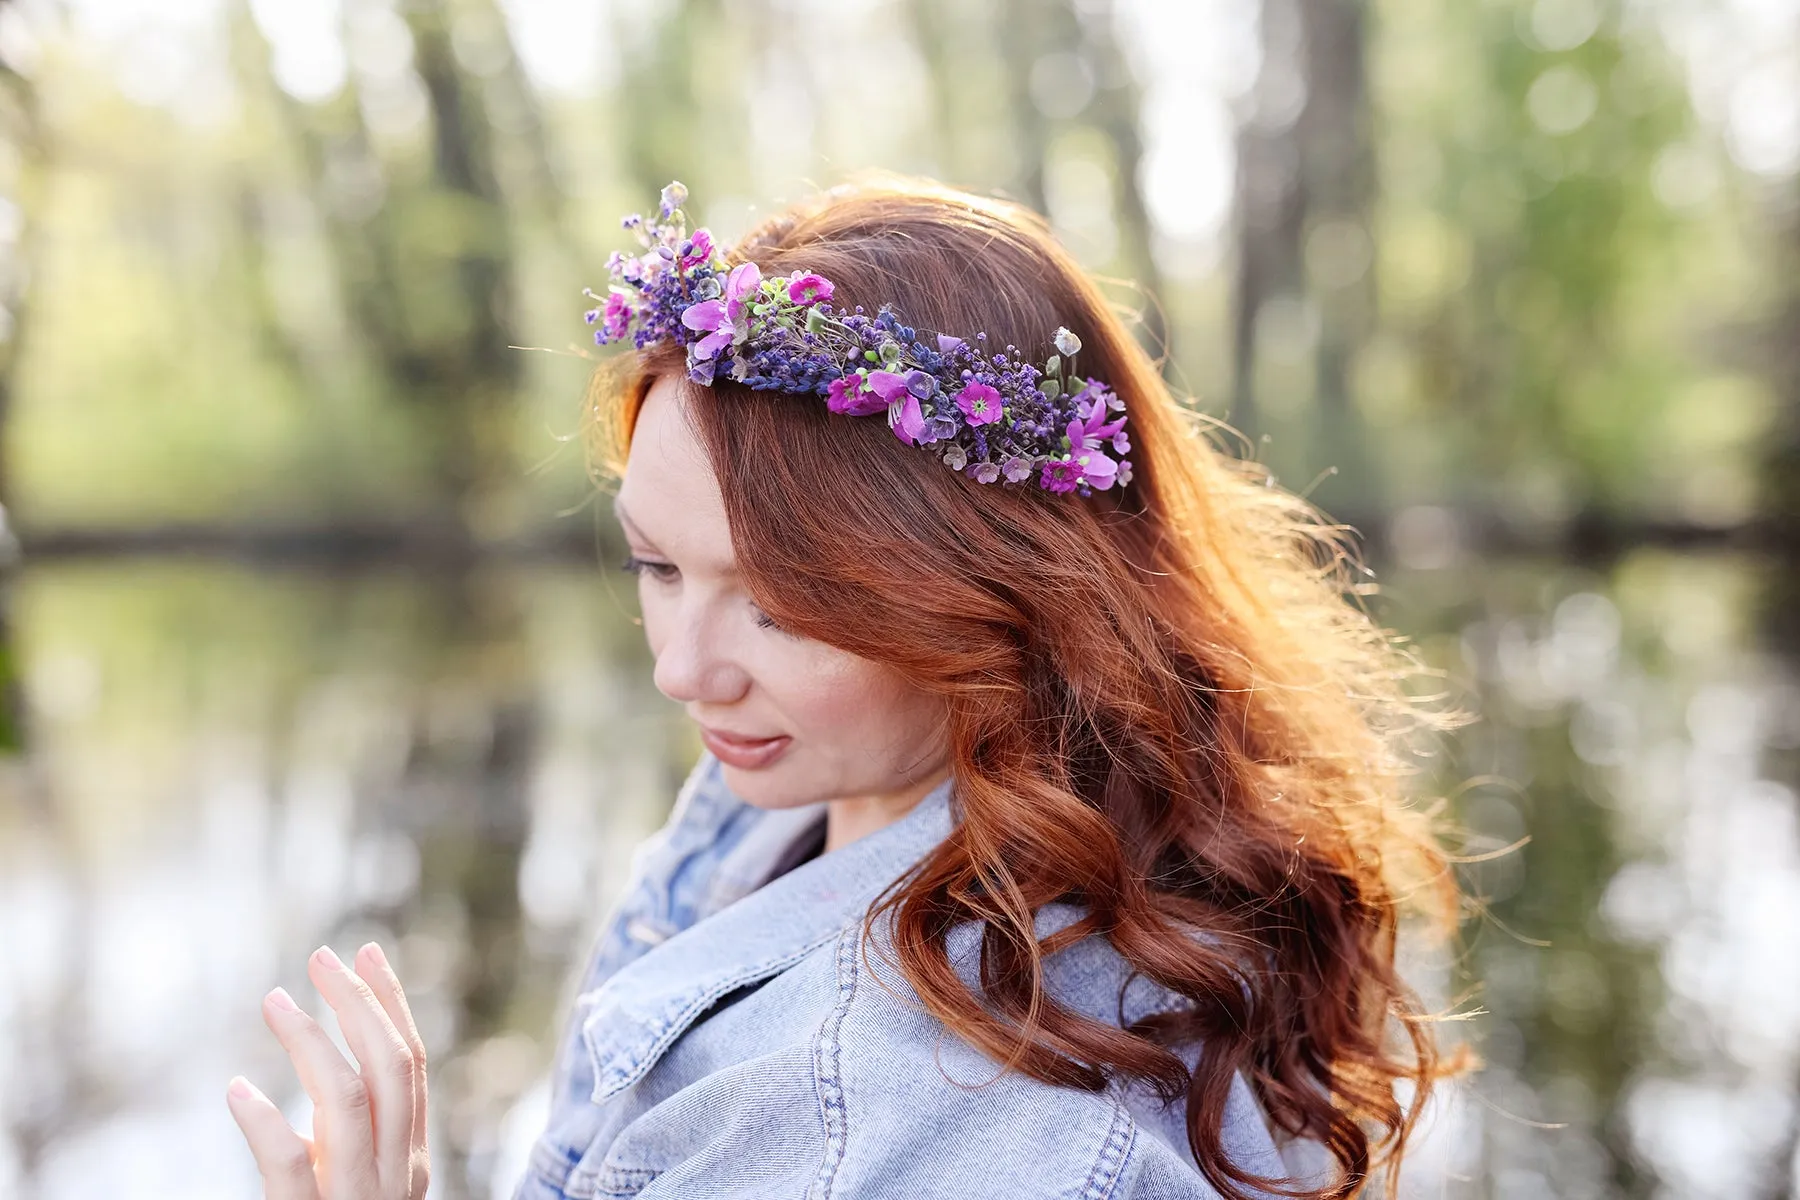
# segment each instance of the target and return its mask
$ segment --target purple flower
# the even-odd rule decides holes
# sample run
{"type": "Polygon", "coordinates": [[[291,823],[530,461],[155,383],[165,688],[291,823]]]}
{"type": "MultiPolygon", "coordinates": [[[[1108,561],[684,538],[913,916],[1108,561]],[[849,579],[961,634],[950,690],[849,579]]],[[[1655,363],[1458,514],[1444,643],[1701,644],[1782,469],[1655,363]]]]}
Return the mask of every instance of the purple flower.
{"type": "Polygon", "coordinates": [[[1132,479],[1133,472],[1131,462],[1127,460],[1119,462],[1116,482],[1122,487],[1128,485],[1132,479]]]}
{"type": "Polygon", "coordinates": [[[755,294],[761,283],[760,270],[754,262],[746,262],[733,269],[726,280],[726,300],[706,300],[686,307],[681,314],[682,324],[692,330],[706,334],[695,343],[698,359],[711,359],[728,346],[739,344],[747,338],[749,307],[744,298],[755,294]]]}
{"type": "Polygon", "coordinates": [[[988,424],[999,420],[1002,414],[1000,393],[992,387],[978,382],[970,382],[956,395],[956,402],[971,426],[988,424]]]}
{"type": "Polygon", "coordinates": [[[948,355],[958,347],[964,344],[964,339],[938,334],[937,339],[938,349],[940,354],[948,355]]]}
{"type": "Polygon", "coordinates": [[[974,465],[970,473],[980,484],[994,484],[999,478],[1001,473],[999,465],[989,462],[982,462],[974,465]]]}
{"type": "Polygon", "coordinates": [[[1081,477],[1081,464],[1067,460],[1053,460],[1043,463],[1040,481],[1040,487],[1053,492],[1064,493],[1075,491],[1081,477]]]}
{"type": "Polygon", "coordinates": [[[1032,464],[1031,460],[1022,456],[1016,456],[1008,460],[1003,466],[1004,475],[1008,482],[1018,483],[1026,479],[1031,474],[1032,464]]]}
{"type": "Polygon", "coordinates": [[[852,416],[864,416],[873,415],[888,409],[889,402],[880,394],[868,387],[864,375],[852,373],[830,382],[827,399],[829,411],[852,416]]]}
{"type": "Polygon", "coordinates": [[[787,287],[789,298],[796,304],[807,305],[830,300],[833,294],[834,286],[830,281],[815,273],[806,273],[790,280],[787,287]]]}

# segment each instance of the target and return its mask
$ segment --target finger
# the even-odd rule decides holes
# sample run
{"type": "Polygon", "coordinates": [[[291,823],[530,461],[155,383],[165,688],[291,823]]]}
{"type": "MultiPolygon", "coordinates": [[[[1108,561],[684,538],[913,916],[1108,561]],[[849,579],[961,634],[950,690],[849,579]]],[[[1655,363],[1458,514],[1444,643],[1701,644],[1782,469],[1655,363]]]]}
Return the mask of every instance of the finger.
{"type": "Polygon", "coordinates": [[[379,1186],[374,1157],[370,1092],[361,1077],[351,1067],[321,1026],[309,1015],[299,1009],[284,989],[277,988],[264,999],[264,1018],[293,1061],[302,1085],[315,1105],[315,1139],[330,1176],[320,1185],[334,1196],[351,1196],[375,1190],[379,1186]]]}
{"type": "Polygon", "coordinates": [[[412,1052],[367,983],[343,964],[329,948],[321,946],[309,960],[309,974],[321,994],[337,1014],[344,1037],[355,1056],[370,1099],[376,1171],[383,1184],[405,1190],[410,1176],[415,1106],[416,1069],[412,1052]]]}
{"type": "MultiPolygon", "coordinates": [[[[413,1138],[416,1174],[422,1181],[428,1154],[428,1095],[426,1050],[396,974],[377,942],[369,942],[362,947],[355,960],[356,968],[386,1012],[390,1020],[410,1049],[416,1068],[414,1095],[413,1138]]],[[[417,1191],[422,1194],[424,1185],[420,1181],[417,1191]]]]}
{"type": "Polygon", "coordinates": [[[245,1078],[239,1076],[230,1081],[227,1091],[227,1105],[248,1144],[264,1182],[266,1200],[319,1200],[309,1143],[292,1129],[277,1107],[245,1078]]]}

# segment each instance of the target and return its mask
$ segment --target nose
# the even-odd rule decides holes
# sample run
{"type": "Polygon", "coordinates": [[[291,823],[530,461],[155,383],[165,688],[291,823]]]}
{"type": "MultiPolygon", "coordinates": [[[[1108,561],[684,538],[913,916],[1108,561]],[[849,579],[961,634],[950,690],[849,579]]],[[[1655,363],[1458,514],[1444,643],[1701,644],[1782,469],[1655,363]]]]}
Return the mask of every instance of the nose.
{"type": "Polygon", "coordinates": [[[748,687],[749,675],[730,651],[730,641],[710,605],[682,604],[668,616],[657,645],[651,646],[656,660],[652,678],[659,692],[681,704],[727,704],[740,699],[748,687]]]}

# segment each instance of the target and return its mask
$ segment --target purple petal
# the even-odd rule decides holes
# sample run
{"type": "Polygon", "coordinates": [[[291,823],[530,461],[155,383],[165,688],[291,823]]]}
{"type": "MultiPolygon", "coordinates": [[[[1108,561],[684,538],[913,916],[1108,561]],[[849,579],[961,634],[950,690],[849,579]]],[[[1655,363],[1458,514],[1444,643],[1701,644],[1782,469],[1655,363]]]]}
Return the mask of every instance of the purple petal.
{"type": "Polygon", "coordinates": [[[898,413],[890,406],[890,420],[896,436],[909,445],[919,444],[924,440],[927,430],[918,398],[902,391],[905,398],[899,404],[898,413]]]}
{"type": "Polygon", "coordinates": [[[938,334],[937,339],[939,354],[948,354],[958,347],[964,344],[964,339],[938,334]]]}
{"type": "Polygon", "coordinates": [[[733,269],[728,276],[727,285],[727,294],[730,299],[739,300],[754,293],[759,287],[761,280],[760,269],[755,262],[746,262],[733,269]]]}
{"type": "MultiPolygon", "coordinates": [[[[867,378],[869,386],[886,402],[891,403],[911,394],[908,390],[906,377],[897,373],[883,370],[869,372],[867,378]]],[[[918,405],[916,396],[913,400],[915,411],[918,405]]]]}
{"type": "Polygon", "coordinates": [[[828,393],[828,407],[830,411],[858,417],[872,415],[887,410],[888,402],[872,390],[862,386],[861,377],[851,374],[832,381],[828,393]]]}
{"type": "Polygon", "coordinates": [[[1077,457],[1082,467],[1082,479],[1092,487],[1103,490],[1111,487],[1115,479],[1118,468],[1114,461],[1098,450],[1092,450],[1077,457]]]}
{"type": "Polygon", "coordinates": [[[728,327],[708,334],[693,344],[694,357],[701,359],[712,359],[722,350],[732,344],[732,332],[728,327]]]}
{"type": "Polygon", "coordinates": [[[724,303],[715,299],[700,302],[690,305],[681,312],[681,323],[691,330],[702,331],[716,330],[727,322],[727,312],[724,303]]]}

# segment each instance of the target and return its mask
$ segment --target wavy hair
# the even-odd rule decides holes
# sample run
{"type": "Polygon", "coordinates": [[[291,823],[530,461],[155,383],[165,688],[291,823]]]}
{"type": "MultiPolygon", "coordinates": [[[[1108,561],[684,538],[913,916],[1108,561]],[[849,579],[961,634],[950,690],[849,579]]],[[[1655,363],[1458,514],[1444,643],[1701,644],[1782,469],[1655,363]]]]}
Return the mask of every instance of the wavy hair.
{"type": "MultiPolygon", "coordinates": [[[[731,253],[773,275],[805,268],[834,280],[840,306],[893,304],[907,323],[1047,357],[1049,332],[1064,324],[1082,338],[1082,371],[1108,381],[1129,406],[1135,475],[1130,487],[1078,497],[977,483],[894,439],[884,420],[829,415],[825,405],[727,382],[691,388],[695,418],[722,490],[739,568],[756,602],[782,627],[890,666],[948,701],[950,754],[960,812],[952,834],[873,906],[868,921],[892,911],[896,962],[929,1011],[995,1060],[1052,1084],[1098,1091],[1118,1076],[1147,1081],[1166,1101],[1185,1100],[1189,1144],[1204,1176],[1228,1198],[1259,1188],[1300,1197],[1354,1197],[1382,1168],[1395,1168],[1433,1082],[1449,1072],[1426,1015],[1395,966],[1401,909],[1416,904],[1443,930],[1454,929],[1459,894],[1427,812],[1407,803],[1405,779],[1417,739],[1455,721],[1414,694],[1418,665],[1365,612],[1345,531],[1217,445],[1218,428],[1178,402],[1101,291],[1029,208],[924,180],[882,173],[815,195],[761,222],[731,253]],[[1043,987],[1043,959],[1087,935],[1104,936],[1134,971],[1193,1003],[1122,1028],[1061,1006],[1043,987]],[[1338,1169],[1322,1187],[1250,1175],[1227,1158],[1220,1127],[1233,1077],[1241,1071],[1277,1129],[1323,1143],[1338,1169]],[[945,953],[949,930],[983,921],[979,993],[964,984],[945,953]],[[1053,901],[1081,905],[1078,922],[1040,940],[1035,915],[1053,901]],[[1175,1048],[1198,1037],[1205,1049],[1191,1072],[1175,1048]]],[[[591,445],[601,470],[622,471],[637,410],[658,374],[683,375],[680,349],[665,343],[627,357],[625,378],[602,368],[590,391],[591,445]]]]}

